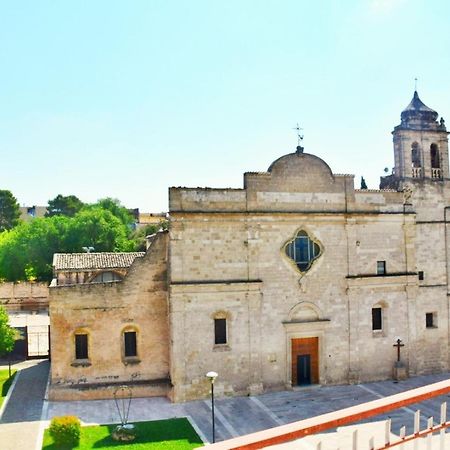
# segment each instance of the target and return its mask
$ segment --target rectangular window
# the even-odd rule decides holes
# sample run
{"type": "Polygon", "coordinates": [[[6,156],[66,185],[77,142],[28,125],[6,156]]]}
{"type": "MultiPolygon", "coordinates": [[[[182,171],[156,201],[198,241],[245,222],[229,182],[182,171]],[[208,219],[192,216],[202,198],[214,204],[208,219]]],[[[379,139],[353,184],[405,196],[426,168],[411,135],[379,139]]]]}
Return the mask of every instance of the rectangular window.
{"type": "Polygon", "coordinates": [[[382,329],[382,308],[372,308],[372,330],[375,331],[381,331],[382,329]]]}
{"type": "Polygon", "coordinates": [[[137,347],[136,332],[132,331],[128,332],[124,332],[124,350],[125,351],[124,356],[127,357],[132,357],[137,356],[137,347]]]}
{"type": "Polygon", "coordinates": [[[214,319],[215,335],[215,344],[226,344],[227,342],[227,334],[226,323],[226,319],[222,318],[224,319],[214,319]]]}
{"type": "Polygon", "coordinates": [[[86,334],[76,334],[75,337],[75,355],[76,359],[88,359],[88,335],[86,334]]]}
{"type": "Polygon", "coordinates": [[[377,275],[385,275],[386,273],[386,261],[377,261],[377,275]]]}
{"type": "Polygon", "coordinates": [[[420,280],[424,280],[424,273],[423,271],[419,271],[418,274],[418,279],[420,280]]]}
{"type": "Polygon", "coordinates": [[[426,313],[426,328],[433,328],[435,327],[434,314],[432,313],[426,313]]]}

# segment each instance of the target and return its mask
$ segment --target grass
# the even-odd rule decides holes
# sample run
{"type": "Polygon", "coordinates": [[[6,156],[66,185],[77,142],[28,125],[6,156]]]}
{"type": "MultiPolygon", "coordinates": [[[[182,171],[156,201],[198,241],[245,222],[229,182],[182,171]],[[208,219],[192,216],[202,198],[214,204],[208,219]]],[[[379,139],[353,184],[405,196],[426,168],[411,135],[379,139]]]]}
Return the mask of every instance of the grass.
{"type": "MultiPolygon", "coordinates": [[[[127,443],[117,442],[112,439],[111,434],[117,425],[86,426],[81,428],[81,437],[79,446],[73,448],[77,450],[98,449],[107,449],[120,447],[126,450],[189,450],[202,446],[203,443],[189,422],[186,418],[173,419],[135,423],[137,437],[134,441],[127,443]]],[[[43,450],[58,450],[46,428],[44,435],[43,450]]]]}
{"type": "Polygon", "coordinates": [[[10,378],[8,369],[5,370],[0,370],[0,408],[3,403],[15,376],[16,370],[12,370],[12,374],[10,378]]]}

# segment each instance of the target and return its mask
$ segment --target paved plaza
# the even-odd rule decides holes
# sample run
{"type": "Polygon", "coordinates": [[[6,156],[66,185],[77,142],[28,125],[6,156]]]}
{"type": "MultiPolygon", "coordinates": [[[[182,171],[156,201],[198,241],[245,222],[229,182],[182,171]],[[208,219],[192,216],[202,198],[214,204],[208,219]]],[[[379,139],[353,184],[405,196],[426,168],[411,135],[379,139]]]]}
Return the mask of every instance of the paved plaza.
{"type": "MultiPolygon", "coordinates": [[[[450,373],[410,378],[401,382],[386,381],[346,386],[315,386],[288,391],[269,393],[253,397],[216,398],[216,440],[222,440],[348,407],[449,378],[450,373]]],[[[114,400],[66,402],[44,402],[45,389],[48,373],[48,361],[26,363],[22,370],[0,421],[0,441],[2,450],[34,450],[42,432],[42,425],[53,417],[66,414],[77,415],[86,424],[109,423],[117,423],[119,419],[114,400]]],[[[211,441],[211,404],[209,399],[178,404],[174,404],[165,398],[135,398],[131,402],[129,422],[188,416],[205,441],[211,441]]],[[[406,425],[408,433],[412,431],[414,410],[422,409],[422,426],[425,428],[427,417],[432,416],[439,420],[440,404],[450,396],[442,396],[416,405],[391,412],[392,429],[395,433],[402,425],[406,425]]],[[[389,416],[376,416],[372,421],[381,421],[389,416]]]]}
{"type": "MultiPolygon", "coordinates": [[[[321,387],[317,386],[290,391],[269,393],[252,397],[217,398],[215,404],[216,420],[216,440],[222,440],[299,420],[333,411],[446,379],[450,377],[449,373],[411,378],[401,382],[386,381],[356,385],[321,387]]],[[[147,420],[188,416],[200,431],[204,439],[211,441],[211,411],[210,400],[196,401],[175,405],[165,398],[133,399],[130,410],[130,421],[147,420]]],[[[97,401],[61,402],[49,402],[46,419],[63,414],[76,414],[84,423],[113,423],[119,420],[114,401],[108,400],[97,401]]],[[[446,396],[433,399],[410,407],[392,411],[389,415],[377,416],[374,420],[381,420],[391,418],[394,433],[404,424],[408,431],[412,431],[414,410],[422,409],[422,426],[426,427],[426,420],[430,415],[438,420],[441,402],[448,400],[446,396]]]]}

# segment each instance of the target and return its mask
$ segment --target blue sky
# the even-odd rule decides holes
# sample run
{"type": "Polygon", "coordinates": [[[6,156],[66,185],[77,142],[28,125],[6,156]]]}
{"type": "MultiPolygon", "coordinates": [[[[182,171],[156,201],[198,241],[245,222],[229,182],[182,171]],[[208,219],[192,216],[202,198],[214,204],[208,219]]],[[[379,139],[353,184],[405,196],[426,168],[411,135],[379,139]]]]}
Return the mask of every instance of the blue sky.
{"type": "Polygon", "coordinates": [[[370,188],[376,188],[385,167],[393,167],[392,128],[399,123],[401,110],[411,101],[416,76],[421,100],[450,120],[450,2],[431,0],[322,0],[249,0],[43,1],[18,2],[0,2],[0,189],[10,189],[22,205],[44,205],[58,194],[74,194],[87,203],[108,196],[120,199],[124,205],[155,212],[168,210],[168,186],[242,187],[242,174],[246,171],[265,171],[273,160],[296,149],[296,134],[292,129],[298,121],[304,129],[304,150],[322,157],[336,173],[354,173],[356,188],[363,174],[370,188]]]}

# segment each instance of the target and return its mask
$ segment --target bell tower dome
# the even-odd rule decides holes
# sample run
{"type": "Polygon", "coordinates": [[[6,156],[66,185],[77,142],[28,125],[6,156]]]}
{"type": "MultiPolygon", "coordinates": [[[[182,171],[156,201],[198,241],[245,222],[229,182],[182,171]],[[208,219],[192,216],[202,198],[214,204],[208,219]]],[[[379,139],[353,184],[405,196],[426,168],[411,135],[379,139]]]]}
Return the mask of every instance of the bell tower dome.
{"type": "Polygon", "coordinates": [[[394,128],[393,135],[395,165],[393,177],[384,177],[391,178],[389,185],[395,178],[397,182],[404,179],[421,180],[425,179],[432,180],[449,179],[448,142],[448,134],[443,117],[438,123],[438,113],[424,104],[419,97],[416,90],[408,106],[401,112],[401,123],[394,128]]]}

